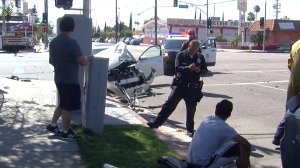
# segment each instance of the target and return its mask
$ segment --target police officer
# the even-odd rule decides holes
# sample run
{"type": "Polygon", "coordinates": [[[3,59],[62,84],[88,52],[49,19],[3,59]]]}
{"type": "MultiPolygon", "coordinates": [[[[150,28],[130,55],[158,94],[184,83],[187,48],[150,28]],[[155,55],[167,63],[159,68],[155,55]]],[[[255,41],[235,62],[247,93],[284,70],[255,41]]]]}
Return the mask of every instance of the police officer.
{"type": "Polygon", "coordinates": [[[204,58],[200,53],[198,56],[197,52],[200,48],[200,44],[198,40],[192,40],[189,44],[187,49],[178,53],[176,57],[175,64],[175,68],[176,74],[173,80],[172,87],[171,85],[172,90],[167,100],[162,107],[162,108],[155,120],[152,122],[148,122],[147,125],[152,129],[157,128],[163,124],[172,113],[175,109],[179,102],[184,99],[186,106],[187,113],[186,120],[186,128],[189,135],[193,137],[194,129],[194,115],[196,110],[197,102],[201,101],[202,95],[202,91],[203,81],[200,81],[200,75],[207,72],[206,64],[204,58]]]}
{"type": "Polygon", "coordinates": [[[189,29],[187,33],[189,37],[189,40],[183,43],[180,51],[186,50],[188,48],[189,44],[192,40],[196,39],[196,36],[194,30],[190,29],[190,31],[189,29]]]}

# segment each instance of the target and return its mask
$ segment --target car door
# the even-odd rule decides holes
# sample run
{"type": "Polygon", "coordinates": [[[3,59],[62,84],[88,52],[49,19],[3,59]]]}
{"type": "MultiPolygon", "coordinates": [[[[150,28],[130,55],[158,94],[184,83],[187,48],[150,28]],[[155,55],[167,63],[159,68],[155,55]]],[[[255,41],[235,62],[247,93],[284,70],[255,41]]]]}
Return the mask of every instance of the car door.
{"type": "Polygon", "coordinates": [[[216,54],[217,50],[215,42],[215,39],[210,39],[206,40],[203,44],[202,42],[201,49],[202,47],[202,53],[205,59],[208,66],[214,66],[216,62],[216,54]]]}
{"type": "Polygon", "coordinates": [[[151,72],[151,68],[155,69],[156,71],[156,76],[160,76],[164,74],[163,63],[163,59],[162,55],[161,48],[160,46],[151,46],[143,52],[143,53],[139,58],[137,61],[136,67],[142,71],[143,71],[146,77],[148,77],[151,72]]]}

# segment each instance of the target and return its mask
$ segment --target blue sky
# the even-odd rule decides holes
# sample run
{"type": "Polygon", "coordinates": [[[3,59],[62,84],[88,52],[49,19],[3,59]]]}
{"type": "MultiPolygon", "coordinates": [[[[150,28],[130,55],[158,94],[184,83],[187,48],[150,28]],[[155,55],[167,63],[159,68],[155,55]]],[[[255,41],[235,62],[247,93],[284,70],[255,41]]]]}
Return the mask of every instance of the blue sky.
{"type": "MultiPolygon", "coordinates": [[[[137,21],[141,23],[145,20],[154,17],[154,0],[118,0],[119,13],[122,22],[129,23],[130,12],[133,12],[133,22],[137,21]]],[[[115,0],[91,0],[91,13],[93,20],[93,24],[103,27],[105,22],[110,26],[115,25],[115,0]]],[[[208,0],[209,6],[209,16],[223,17],[222,16],[223,11],[225,20],[231,19],[235,20],[238,19],[237,0],[208,0]]],[[[158,15],[161,19],[172,18],[178,18],[193,19],[195,14],[195,7],[190,7],[187,9],[182,9],[173,7],[173,0],[157,0],[158,4],[158,15]]],[[[279,14],[279,18],[286,16],[294,20],[300,20],[300,16],[298,12],[300,4],[300,0],[278,0],[281,5],[281,11],[279,14]]],[[[56,8],[54,4],[54,0],[49,0],[49,21],[55,23],[57,18],[67,13],[80,13],[80,11],[74,11],[59,9],[56,8]]],[[[248,12],[253,12],[253,8],[256,4],[260,6],[261,10],[257,15],[258,18],[264,16],[265,7],[263,0],[247,0],[247,9],[246,16],[248,12]]],[[[44,0],[27,0],[30,9],[35,3],[40,17],[41,17],[44,10],[44,0]]],[[[206,12],[206,0],[179,0],[179,4],[185,4],[185,2],[197,4],[200,9],[206,12]]],[[[275,18],[275,14],[273,8],[273,6],[276,0],[267,0],[267,19],[275,18]]],[[[73,8],[82,8],[83,0],[73,0],[73,8]]],[[[202,13],[202,19],[206,18],[206,14],[202,13]]],[[[197,12],[197,18],[199,14],[199,9],[197,12]]]]}

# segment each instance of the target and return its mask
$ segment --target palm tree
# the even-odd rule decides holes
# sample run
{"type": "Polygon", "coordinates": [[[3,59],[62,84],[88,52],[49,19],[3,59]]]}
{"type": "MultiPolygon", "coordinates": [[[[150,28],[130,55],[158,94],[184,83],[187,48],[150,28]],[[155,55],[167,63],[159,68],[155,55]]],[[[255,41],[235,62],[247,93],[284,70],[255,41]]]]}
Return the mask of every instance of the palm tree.
{"type": "Polygon", "coordinates": [[[255,20],[255,16],[253,12],[249,12],[247,17],[247,21],[251,21],[250,22],[255,20]]]}
{"type": "Polygon", "coordinates": [[[257,13],[260,12],[260,7],[257,5],[255,5],[253,9],[256,14],[255,18],[257,21],[257,13]]]}

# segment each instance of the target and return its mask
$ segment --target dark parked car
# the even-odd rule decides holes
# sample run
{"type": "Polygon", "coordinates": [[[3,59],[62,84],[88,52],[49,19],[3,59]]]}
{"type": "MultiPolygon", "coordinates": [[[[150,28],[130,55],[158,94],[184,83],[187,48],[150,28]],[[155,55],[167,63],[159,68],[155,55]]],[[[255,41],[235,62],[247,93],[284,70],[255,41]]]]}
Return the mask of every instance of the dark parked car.
{"type": "Polygon", "coordinates": [[[132,38],[129,44],[132,45],[140,45],[140,41],[141,43],[140,39],[137,39],[133,38],[133,40],[132,38]]]}
{"type": "Polygon", "coordinates": [[[164,75],[171,76],[173,76],[175,73],[175,59],[177,54],[180,50],[182,46],[182,44],[188,39],[184,38],[170,37],[171,38],[166,38],[162,45],[164,61],[164,75]]]}
{"type": "MultiPolygon", "coordinates": [[[[164,61],[164,75],[171,76],[175,75],[175,59],[177,54],[181,49],[183,43],[188,40],[188,36],[175,35],[171,35],[165,39],[162,45],[164,61]]],[[[204,57],[207,64],[207,66],[215,66],[216,60],[216,47],[214,38],[210,38],[201,43],[201,48],[199,51],[204,57]]]]}

